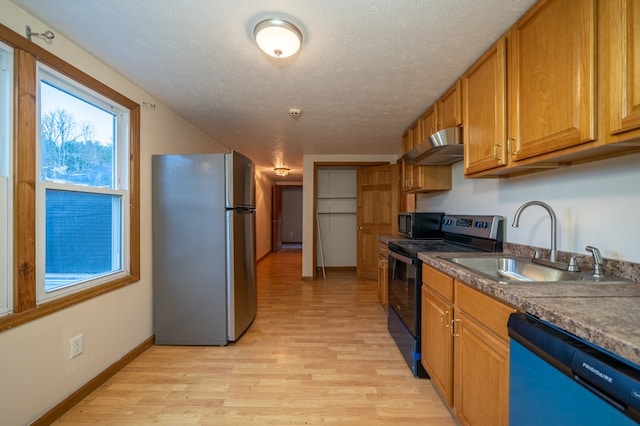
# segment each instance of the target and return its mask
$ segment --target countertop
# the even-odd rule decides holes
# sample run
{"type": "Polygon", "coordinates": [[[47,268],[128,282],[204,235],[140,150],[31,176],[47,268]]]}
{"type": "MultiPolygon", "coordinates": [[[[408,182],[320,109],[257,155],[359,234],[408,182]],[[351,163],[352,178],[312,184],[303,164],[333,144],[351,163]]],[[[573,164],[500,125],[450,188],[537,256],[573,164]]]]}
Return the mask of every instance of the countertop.
{"type": "Polygon", "coordinates": [[[443,259],[449,257],[496,255],[492,253],[420,253],[419,258],[425,263],[521,311],[530,313],[640,366],[640,286],[635,275],[626,277],[636,281],[629,284],[583,284],[515,283],[503,284],[443,259]]]}
{"type": "Polygon", "coordinates": [[[383,242],[381,243],[388,244],[389,242],[396,241],[407,240],[408,238],[403,236],[387,234],[379,234],[378,237],[378,241],[383,242]]]}

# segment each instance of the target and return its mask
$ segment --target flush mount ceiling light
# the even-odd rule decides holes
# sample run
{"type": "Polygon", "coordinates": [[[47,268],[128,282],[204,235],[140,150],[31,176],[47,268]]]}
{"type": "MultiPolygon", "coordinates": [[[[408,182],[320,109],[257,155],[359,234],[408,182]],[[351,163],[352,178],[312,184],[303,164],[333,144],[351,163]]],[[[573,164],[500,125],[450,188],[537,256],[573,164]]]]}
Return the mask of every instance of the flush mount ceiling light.
{"type": "Polygon", "coordinates": [[[302,41],[302,35],[299,29],[291,23],[283,20],[275,19],[268,19],[257,24],[254,30],[254,35],[257,43],[261,50],[273,57],[280,58],[285,58],[294,55],[300,48],[302,41]]]}
{"type": "Polygon", "coordinates": [[[274,171],[277,176],[281,176],[283,177],[288,175],[290,170],[289,168],[281,167],[278,167],[274,168],[274,171]]]}

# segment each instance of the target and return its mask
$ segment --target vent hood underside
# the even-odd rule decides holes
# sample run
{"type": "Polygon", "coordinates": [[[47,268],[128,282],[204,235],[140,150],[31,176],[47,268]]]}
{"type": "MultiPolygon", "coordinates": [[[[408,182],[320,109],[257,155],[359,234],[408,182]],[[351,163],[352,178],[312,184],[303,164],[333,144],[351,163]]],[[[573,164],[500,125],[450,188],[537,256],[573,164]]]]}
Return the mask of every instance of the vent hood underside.
{"type": "Polygon", "coordinates": [[[402,156],[402,160],[407,164],[418,165],[445,165],[452,164],[463,159],[463,149],[461,127],[451,127],[439,131],[429,136],[427,140],[407,152],[402,156]]]}

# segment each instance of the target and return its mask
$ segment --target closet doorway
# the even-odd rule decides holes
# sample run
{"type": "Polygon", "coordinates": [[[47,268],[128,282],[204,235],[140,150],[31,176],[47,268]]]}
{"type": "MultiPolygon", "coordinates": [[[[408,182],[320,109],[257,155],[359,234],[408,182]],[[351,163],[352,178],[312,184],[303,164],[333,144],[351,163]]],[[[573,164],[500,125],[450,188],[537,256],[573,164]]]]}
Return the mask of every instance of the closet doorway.
{"type": "MultiPolygon", "coordinates": [[[[327,270],[351,270],[356,271],[361,263],[362,255],[370,252],[367,238],[366,244],[359,244],[359,230],[368,232],[364,224],[358,224],[359,217],[367,219],[376,215],[363,214],[358,196],[357,173],[359,169],[386,165],[390,163],[378,162],[315,162],[314,167],[313,244],[313,268],[314,278],[323,277],[327,270]]],[[[377,250],[373,253],[377,262],[377,250]]],[[[396,182],[395,176],[392,182],[396,182]]]]}

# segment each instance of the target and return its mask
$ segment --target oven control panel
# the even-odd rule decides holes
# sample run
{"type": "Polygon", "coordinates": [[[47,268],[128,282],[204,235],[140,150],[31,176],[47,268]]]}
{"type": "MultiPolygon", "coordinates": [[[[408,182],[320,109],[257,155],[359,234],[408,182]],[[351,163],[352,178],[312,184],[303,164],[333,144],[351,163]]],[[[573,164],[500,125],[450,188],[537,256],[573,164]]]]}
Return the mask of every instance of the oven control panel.
{"type": "Polygon", "coordinates": [[[502,240],[504,231],[503,229],[504,217],[500,216],[478,215],[445,215],[442,222],[442,231],[448,233],[459,234],[490,239],[502,240]]]}

